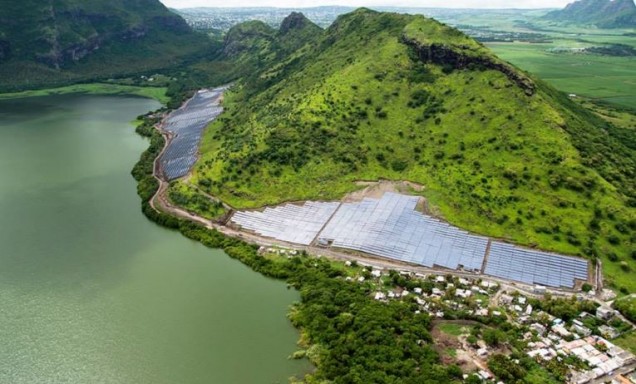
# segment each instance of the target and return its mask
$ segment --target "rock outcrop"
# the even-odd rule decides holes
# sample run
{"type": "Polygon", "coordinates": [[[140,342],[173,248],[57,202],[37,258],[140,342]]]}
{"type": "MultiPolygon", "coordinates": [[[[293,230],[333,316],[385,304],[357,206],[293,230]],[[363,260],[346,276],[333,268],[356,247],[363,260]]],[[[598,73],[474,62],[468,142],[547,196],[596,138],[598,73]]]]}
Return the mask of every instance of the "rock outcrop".
{"type": "MultiPolygon", "coordinates": [[[[506,75],[513,82],[523,89],[527,96],[531,96],[535,93],[536,89],[534,82],[517,69],[507,63],[494,60],[489,57],[482,55],[477,55],[473,56],[467,55],[452,47],[441,44],[425,44],[402,35],[401,41],[415,51],[420,59],[424,62],[442,65],[448,65],[455,69],[467,69],[465,68],[477,69],[481,68],[499,71],[506,75]]],[[[471,49],[468,47],[463,47],[463,49],[471,49]]]]}

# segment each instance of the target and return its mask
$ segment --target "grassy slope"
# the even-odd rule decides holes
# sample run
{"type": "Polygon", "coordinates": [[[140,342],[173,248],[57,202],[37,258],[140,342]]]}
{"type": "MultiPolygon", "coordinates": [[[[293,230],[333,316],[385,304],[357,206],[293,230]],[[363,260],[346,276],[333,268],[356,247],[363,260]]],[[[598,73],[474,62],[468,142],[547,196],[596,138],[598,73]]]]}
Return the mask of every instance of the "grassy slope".
{"type": "MultiPolygon", "coordinates": [[[[448,34],[424,18],[359,11],[340,19],[310,51],[318,53],[305,60],[290,60],[296,64],[276,69],[278,82],[246,84],[226,97],[227,112],[206,132],[194,178],[212,194],[237,207],[256,207],[288,200],[315,199],[337,199],[356,188],[354,180],[407,179],[426,185],[424,194],[441,215],[455,225],[480,233],[560,252],[589,256],[594,253],[605,259],[610,253],[636,267],[630,257],[635,211],[625,206],[626,197],[613,185],[588,166],[598,160],[597,169],[609,175],[613,168],[605,159],[591,159],[595,148],[583,156],[572,143],[601,134],[593,125],[555,104],[560,95],[539,83],[540,92],[529,98],[500,71],[455,71],[446,75],[440,66],[419,63],[397,38],[403,31],[427,31],[427,40],[447,42],[448,34]]],[[[636,282],[620,270],[618,264],[605,260],[606,271],[618,285],[636,291],[636,282]]],[[[451,38],[456,45],[476,46],[470,39],[455,33],[451,38]]],[[[629,173],[633,164],[624,164],[629,173]]],[[[266,70],[260,78],[269,78],[266,70]]]]}
{"type": "Polygon", "coordinates": [[[629,35],[635,29],[600,29],[588,26],[567,25],[541,20],[546,10],[516,10],[514,16],[505,11],[473,11],[467,10],[442,16],[444,21],[453,25],[488,26],[488,30],[495,31],[529,33],[539,33],[550,39],[552,43],[527,43],[523,42],[497,43],[486,43],[498,56],[537,76],[563,92],[574,93],[596,99],[601,99],[636,110],[636,88],[633,83],[636,73],[636,58],[602,56],[590,54],[553,53],[549,50],[556,48],[585,48],[610,44],[624,44],[636,46],[636,39],[629,35]]]}

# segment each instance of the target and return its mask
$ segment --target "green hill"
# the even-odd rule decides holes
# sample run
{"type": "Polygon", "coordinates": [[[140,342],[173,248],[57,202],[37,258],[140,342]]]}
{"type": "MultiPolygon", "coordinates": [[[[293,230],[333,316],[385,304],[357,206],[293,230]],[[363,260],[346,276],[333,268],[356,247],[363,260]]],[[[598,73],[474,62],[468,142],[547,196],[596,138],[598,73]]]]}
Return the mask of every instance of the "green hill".
{"type": "Polygon", "coordinates": [[[601,28],[636,28],[636,6],[633,0],[578,0],[567,5],[564,9],[551,12],[545,16],[546,19],[568,23],[581,24],[588,24],[595,25],[601,28]]]}
{"type": "Polygon", "coordinates": [[[230,64],[233,69],[222,71],[229,77],[249,77],[251,82],[256,81],[261,69],[283,65],[291,56],[295,57],[308,53],[302,50],[308,48],[308,43],[322,35],[323,30],[301,14],[294,12],[284,19],[278,31],[261,21],[252,21],[239,24],[231,28],[225,36],[223,48],[219,60],[230,64]]]}
{"type": "Polygon", "coordinates": [[[17,2],[6,2],[0,9],[0,91],[39,87],[147,71],[175,65],[192,55],[205,49],[208,43],[206,37],[193,32],[182,18],[172,13],[156,0],[91,0],[87,1],[71,0],[41,1],[35,0],[26,0],[17,2]]]}
{"type": "Polygon", "coordinates": [[[252,23],[237,27],[226,39],[226,48],[247,40],[234,41],[231,34],[251,29],[253,40],[239,49],[230,49],[227,54],[240,52],[237,68],[248,62],[251,71],[225,99],[226,111],[207,131],[192,181],[237,208],[251,208],[293,200],[316,199],[338,199],[357,188],[356,181],[385,179],[414,181],[425,186],[423,193],[435,211],[452,223],[475,232],[559,252],[601,258],[617,285],[636,291],[636,283],[623,271],[635,267],[636,191],[636,150],[629,140],[618,141],[614,128],[578,107],[565,96],[494,56],[488,49],[458,31],[425,17],[382,13],[362,9],[343,16],[324,32],[308,34],[298,49],[285,50],[281,32],[252,23]]]}

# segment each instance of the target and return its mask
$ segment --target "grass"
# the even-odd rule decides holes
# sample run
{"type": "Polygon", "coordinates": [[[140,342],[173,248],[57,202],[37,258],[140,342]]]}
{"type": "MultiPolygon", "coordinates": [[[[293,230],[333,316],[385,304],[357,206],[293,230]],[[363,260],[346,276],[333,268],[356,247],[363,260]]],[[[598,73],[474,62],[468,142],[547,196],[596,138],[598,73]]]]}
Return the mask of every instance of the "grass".
{"type": "Polygon", "coordinates": [[[460,324],[448,323],[442,323],[438,325],[438,327],[441,331],[449,335],[457,337],[467,333],[466,330],[465,326],[459,325],[460,324]]]}
{"type": "Polygon", "coordinates": [[[624,34],[634,31],[629,29],[602,29],[588,26],[564,25],[540,19],[547,12],[543,10],[459,10],[444,14],[442,20],[453,25],[460,25],[469,30],[475,28],[492,33],[506,34],[525,33],[534,33],[545,37],[551,43],[528,43],[522,42],[486,43],[498,56],[539,77],[558,89],[568,93],[574,93],[593,98],[636,109],[636,87],[633,79],[636,78],[636,58],[614,57],[586,54],[562,54],[550,53],[555,48],[586,48],[611,44],[624,44],[636,47],[636,39],[624,34]]]}
{"type": "Polygon", "coordinates": [[[175,181],[170,184],[168,191],[168,196],[173,203],[189,211],[198,213],[201,216],[210,220],[218,220],[228,212],[226,210],[220,202],[212,200],[209,196],[207,196],[198,189],[184,181],[175,181]]]}
{"type": "Polygon", "coordinates": [[[490,298],[490,296],[489,295],[479,294],[475,294],[474,297],[475,300],[481,300],[483,306],[485,307],[489,306],[490,298]]]}
{"type": "MultiPolygon", "coordinates": [[[[609,102],[636,110],[636,57],[615,57],[587,54],[565,53],[553,53],[549,50],[558,47],[588,47],[595,44],[577,42],[570,40],[556,40],[552,43],[546,44],[514,43],[489,43],[488,45],[498,56],[535,75],[562,91],[583,96],[587,98],[609,102]]],[[[631,38],[619,37],[612,39],[625,43],[631,38]]]]}
{"type": "Polygon", "coordinates": [[[96,94],[103,95],[134,95],[154,99],[166,105],[170,98],[166,96],[166,88],[162,87],[141,87],[111,84],[97,83],[79,84],[57,88],[33,90],[11,93],[6,93],[0,94],[0,99],[10,99],[43,96],[58,95],[74,93],[96,94]]]}
{"type": "Polygon", "coordinates": [[[621,129],[632,130],[632,131],[636,130],[636,111],[624,108],[617,107],[612,104],[595,102],[592,100],[579,97],[574,100],[585,108],[592,111],[604,120],[621,129]]]}
{"type": "Polygon", "coordinates": [[[636,354],[636,331],[632,330],[616,339],[612,340],[612,342],[620,347],[625,349],[629,351],[634,354],[636,354]]]}

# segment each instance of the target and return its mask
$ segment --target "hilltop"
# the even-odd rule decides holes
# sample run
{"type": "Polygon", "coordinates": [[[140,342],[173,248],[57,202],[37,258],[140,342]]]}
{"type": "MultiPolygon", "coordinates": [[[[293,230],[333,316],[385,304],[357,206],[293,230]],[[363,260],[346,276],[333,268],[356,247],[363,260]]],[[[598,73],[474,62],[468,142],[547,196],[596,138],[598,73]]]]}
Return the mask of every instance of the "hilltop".
{"type": "MultiPolygon", "coordinates": [[[[602,259],[616,286],[635,291],[636,285],[624,272],[634,267],[634,231],[636,227],[636,156],[633,141],[616,139],[616,130],[576,105],[565,96],[495,56],[490,50],[462,33],[430,18],[360,10],[342,16],[328,29],[305,34],[302,29],[284,32],[253,22],[235,27],[225,40],[225,60],[233,60],[235,74],[248,67],[234,91],[225,95],[226,112],[206,131],[198,164],[190,181],[236,208],[253,208],[289,201],[313,199],[335,200],[358,188],[358,180],[408,180],[425,186],[421,193],[428,199],[429,211],[456,225],[475,232],[549,250],[602,259]]],[[[311,25],[297,21],[283,25],[311,25]]]]}
{"type": "Polygon", "coordinates": [[[86,1],[64,0],[52,2],[45,2],[34,0],[26,0],[18,2],[7,2],[0,10],[0,91],[15,90],[61,84],[73,81],[88,80],[159,69],[179,63],[188,57],[205,49],[208,43],[207,37],[192,31],[181,17],[171,12],[156,0],[94,0],[86,1]]]}
{"type": "Polygon", "coordinates": [[[636,6],[632,0],[578,0],[567,5],[564,9],[551,12],[546,15],[545,18],[551,20],[569,23],[595,25],[601,28],[632,28],[636,27],[636,6]]]}

